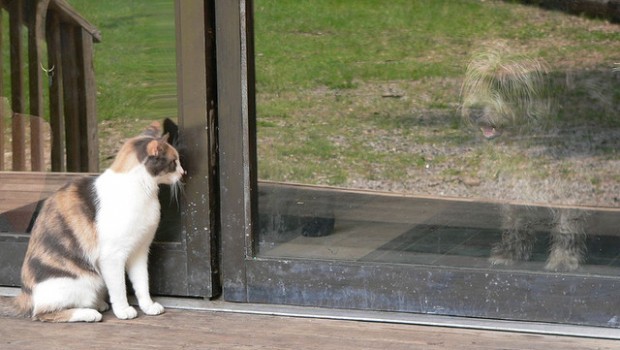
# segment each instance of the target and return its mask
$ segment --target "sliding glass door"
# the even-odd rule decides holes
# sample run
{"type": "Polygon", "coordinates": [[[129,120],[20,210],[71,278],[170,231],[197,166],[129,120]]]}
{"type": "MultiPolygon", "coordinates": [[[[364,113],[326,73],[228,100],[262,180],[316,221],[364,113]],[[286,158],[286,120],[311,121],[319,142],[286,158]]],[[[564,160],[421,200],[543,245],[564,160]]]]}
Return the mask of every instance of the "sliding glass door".
{"type": "Polygon", "coordinates": [[[361,2],[248,0],[216,3],[217,37],[222,238],[224,299],[234,301],[392,311],[617,327],[620,304],[614,296],[620,282],[618,175],[620,139],[617,57],[620,42],[615,24],[512,2],[427,1],[361,2]]]}

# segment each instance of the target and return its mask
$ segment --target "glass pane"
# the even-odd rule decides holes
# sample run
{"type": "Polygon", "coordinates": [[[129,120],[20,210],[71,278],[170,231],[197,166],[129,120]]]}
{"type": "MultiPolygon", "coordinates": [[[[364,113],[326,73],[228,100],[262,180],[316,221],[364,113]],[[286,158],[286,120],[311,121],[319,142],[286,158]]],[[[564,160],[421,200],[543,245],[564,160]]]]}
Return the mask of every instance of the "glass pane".
{"type": "MultiPolygon", "coordinates": [[[[118,149],[126,139],[138,134],[154,121],[162,122],[167,117],[176,122],[177,108],[176,52],[174,1],[169,0],[105,1],[71,0],[71,2],[79,12],[85,14],[102,33],[102,41],[96,45],[95,65],[97,89],[97,108],[99,123],[101,166],[102,171],[110,165],[118,149]]],[[[171,198],[169,186],[161,186],[159,195],[162,206],[162,216],[159,229],[155,240],[159,242],[181,242],[180,212],[178,200],[171,198]]]]}
{"type": "Polygon", "coordinates": [[[501,269],[510,269],[618,276],[620,239],[616,227],[620,219],[620,118],[620,29],[606,20],[511,2],[452,1],[285,1],[255,0],[259,188],[259,230],[257,256],[501,269]]]}

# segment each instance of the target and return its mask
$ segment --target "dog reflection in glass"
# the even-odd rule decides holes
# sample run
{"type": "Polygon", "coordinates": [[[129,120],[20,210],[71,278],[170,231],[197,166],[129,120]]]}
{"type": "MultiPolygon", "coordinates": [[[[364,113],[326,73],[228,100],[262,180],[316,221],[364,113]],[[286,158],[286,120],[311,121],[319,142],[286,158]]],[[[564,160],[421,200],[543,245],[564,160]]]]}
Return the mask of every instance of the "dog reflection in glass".
{"type": "MultiPolygon", "coordinates": [[[[514,201],[528,203],[538,203],[543,206],[560,201],[564,204],[577,204],[579,200],[574,200],[575,186],[583,186],[553,176],[543,175],[545,169],[524,167],[517,161],[507,158],[500,148],[507,146],[496,140],[505,133],[511,133],[512,144],[529,142],[528,147],[561,158],[565,153],[557,152],[557,138],[553,147],[546,143],[545,137],[535,137],[537,131],[557,130],[553,118],[557,109],[549,77],[547,65],[541,60],[518,55],[506,54],[506,48],[487,50],[475,55],[468,66],[461,93],[462,100],[461,113],[467,123],[480,130],[487,141],[488,150],[504,162],[496,161],[505,166],[495,174],[495,178],[514,201]],[[506,170],[505,164],[511,165],[512,169],[506,170]]],[[[584,224],[586,220],[584,211],[565,206],[549,208],[541,218],[540,211],[531,206],[519,206],[504,204],[500,208],[502,237],[492,248],[489,260],[492,265],[510,265],[517,261],[531,260],[537,229],[545,226],[550,233],[549,254],[544,269],[552,271],[574,271],[584,262],[586,249],[584,224]]],[[[536,159],[527,150],[523,152],[524,162],[534,163],[536,159]]]]}

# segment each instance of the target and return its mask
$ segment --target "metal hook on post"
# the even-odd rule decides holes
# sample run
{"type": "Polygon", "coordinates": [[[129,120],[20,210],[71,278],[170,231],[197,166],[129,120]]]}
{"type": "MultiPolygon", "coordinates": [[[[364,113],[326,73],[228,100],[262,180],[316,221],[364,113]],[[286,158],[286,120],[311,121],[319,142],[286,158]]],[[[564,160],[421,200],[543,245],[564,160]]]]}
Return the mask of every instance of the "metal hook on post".
{"type": "Polygon", "coordinates": [[[51,87],[51,85],[53,80],[55,68],[54,64],[51,68],[47,69],[40,63],[40,68],[41,66],[42,71],[46,73],[49,79],[49,83],[51,87]]]}

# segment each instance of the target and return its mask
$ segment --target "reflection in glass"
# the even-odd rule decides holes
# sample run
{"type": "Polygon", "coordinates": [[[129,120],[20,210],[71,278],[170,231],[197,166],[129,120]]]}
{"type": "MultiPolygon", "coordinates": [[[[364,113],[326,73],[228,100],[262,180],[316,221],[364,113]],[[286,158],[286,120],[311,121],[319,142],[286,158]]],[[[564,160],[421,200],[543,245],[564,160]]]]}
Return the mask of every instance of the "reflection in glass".
{"type": "Polygon", "coordinates": [[[298,2],[259,0],[255,1],[259,177],[259,257],[284,257],[466,267],[617,275],[620,177],[620,73],[614,70],[620,59],[620,31],[616,23],[510,2],[426,1],[371,3],[298,2]]]}
{"type": "MultiPolygon", "coordinates": [[[[101,33],[102,39],[97,45],[94,59],[97,90],[97,111],[99,126],[101,163],[100,170],[107,168],[124,140],[136,134],[154,121],[163,122],[166,117],[176,121],[177,107],[176,48],[174,2],[166,0],[106,1],[71,0],[71,5],[93,23],[101,33]]],[[[159,230],[156,237],[157,242],[181,242],[181,235],[179,202],[171,198],[168,186],[162,186],[160,197],[163,212],[159,230]]],[[[171,134],[170,139],[173,143],[178,138],[171,134]]],[[[169,129],[164,130],[171,133],[169,129]]]]}

